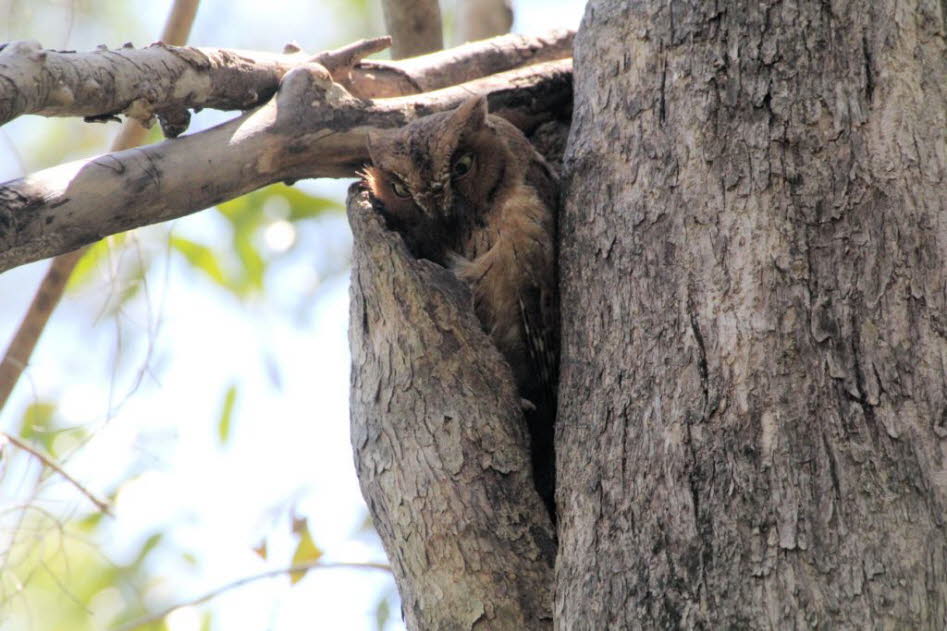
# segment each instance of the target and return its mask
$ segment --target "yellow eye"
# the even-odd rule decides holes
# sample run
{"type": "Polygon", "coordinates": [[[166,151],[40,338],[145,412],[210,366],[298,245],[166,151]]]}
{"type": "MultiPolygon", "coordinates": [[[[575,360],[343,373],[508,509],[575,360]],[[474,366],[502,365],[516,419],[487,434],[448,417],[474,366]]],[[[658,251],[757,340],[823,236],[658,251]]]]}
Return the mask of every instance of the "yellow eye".
{"type": "Polygon", "coordinates": [[[406,187],[400,182],[396,181],[392,181],[391,187],[394,192],[398,197],[405,198],[410,196],[410,193],[406,187]]]}
{"type": "Polygon", "coordinates": [[[453,163],[452,170],[452,174],[456,179],[464,176],[471,170],[474,160],[473,155],[469,153],[465,153],[453,163]]]}

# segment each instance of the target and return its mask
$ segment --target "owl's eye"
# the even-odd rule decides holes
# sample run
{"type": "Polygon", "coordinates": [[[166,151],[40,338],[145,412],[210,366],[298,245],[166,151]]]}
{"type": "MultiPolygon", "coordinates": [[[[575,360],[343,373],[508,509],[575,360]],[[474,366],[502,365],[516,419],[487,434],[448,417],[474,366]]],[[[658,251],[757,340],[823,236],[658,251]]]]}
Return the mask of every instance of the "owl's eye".
{"type": "Polygon", "coordinates": [[[400,182],[396,180],[391,182],[391,187],[395,194],[399,197],[404,198],[409,197],[410,193],[406,187],[400,182]]]}
{"type": "Polygon", "coordinates": [[[474,160],[473,155],[469,153],[465,153],[454,162],[452,166],[452,174],[456,179],[464,176],[471,170],[474,160]]]}

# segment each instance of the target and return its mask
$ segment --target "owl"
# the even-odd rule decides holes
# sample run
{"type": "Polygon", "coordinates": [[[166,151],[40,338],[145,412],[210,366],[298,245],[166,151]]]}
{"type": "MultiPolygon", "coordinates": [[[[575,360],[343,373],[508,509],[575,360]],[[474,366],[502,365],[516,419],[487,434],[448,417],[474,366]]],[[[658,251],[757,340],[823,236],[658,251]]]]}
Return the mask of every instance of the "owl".
{"type": "Polygon", "coordinates": [[[454,110],[424,117],[401,129],[370,133],[369,152],[372,162],[362,174],[388,226],[401,234],[410,251],[419,258],[426,258],[449,269],[470,287],[477,319],[511,367],[523,404],[531,441],[534,481],[553,516],[554,470],[553,440],[558,374],[559,328],[556,252],[558,182],[554,171],[517,128],[502,118],[488,114],[485,97],[472,97],[454,110]]]}

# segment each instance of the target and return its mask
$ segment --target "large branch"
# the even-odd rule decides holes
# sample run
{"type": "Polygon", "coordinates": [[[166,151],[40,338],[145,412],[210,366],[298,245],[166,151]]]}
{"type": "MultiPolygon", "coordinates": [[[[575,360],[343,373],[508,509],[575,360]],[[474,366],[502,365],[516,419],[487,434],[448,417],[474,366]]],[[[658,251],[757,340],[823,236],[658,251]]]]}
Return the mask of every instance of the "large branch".
{"type": "Polygon", "coordinates": [[[158,43],[143,49],[127,48],[80,53],[43,50],[36,42],[14,42],[0,46],[0,125],[21,115],[105,117],[121,114],[149,124],[154,113],[175,120],[186,119],[187,108],[211,108],[225,110],[246,110],[261,104],[274,94],[282,77],[291,69],[315,60],[321,64],[354,95],[364,98],[401,96],[437,89],[533,63],[571,57],[572,31],[555,31],[543,36],[507,36],[397,62],[360,61],[361,57],[384,48],[385,39],[370,40],[314,56],[297,51],[278,54],[220,49],[170,46],[158,43]]]}
{"type": "Polygon", "coordinates": [[[314,177],[351,177],[367,161],[366,140],[370,129],[399,127],[422,115],[453,108],[472,94],[487,94],[492,109],[527,130],[571,107],[571,59],[539,64],[422,95],[365,102],[355,98],[334,82],[324,67],[313,63],[287,73],[275,98],[260,108],[212,129],[142,148],[108,154],[47,169],[0,186],[0,271],[78,248],[110,234],[183,216],[275,182],[314,177]]]}
{"type": "Polygon", "coordinates": [[[402,599],[404,619],[409,629],[483,629],[525,631],[552,629],[554,529],[532,482],[524,420],[510,370],[477,321],[469,292],[452,273],[428,261],[412,259],[399,236],[384,229],[366,196],[355,187],[347,205],[355,243],[351,284],[350,341],[352,356],[351,433],[360,485],[389,558],[402,599]]]}

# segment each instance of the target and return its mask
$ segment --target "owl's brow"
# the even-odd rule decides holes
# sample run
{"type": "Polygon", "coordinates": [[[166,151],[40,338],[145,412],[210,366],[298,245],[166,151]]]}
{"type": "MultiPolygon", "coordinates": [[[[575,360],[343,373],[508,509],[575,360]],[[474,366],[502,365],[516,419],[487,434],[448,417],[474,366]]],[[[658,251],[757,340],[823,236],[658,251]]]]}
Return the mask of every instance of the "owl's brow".
{"type": "Polygon", "coordinates": [[[389,170],[389,178],[395,181],[403,186],[409,190],[412,190],[408,183],[408,179],[402,174],[394,170],[389,170]]]}

